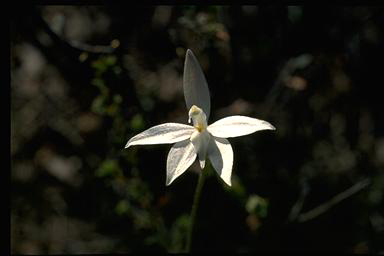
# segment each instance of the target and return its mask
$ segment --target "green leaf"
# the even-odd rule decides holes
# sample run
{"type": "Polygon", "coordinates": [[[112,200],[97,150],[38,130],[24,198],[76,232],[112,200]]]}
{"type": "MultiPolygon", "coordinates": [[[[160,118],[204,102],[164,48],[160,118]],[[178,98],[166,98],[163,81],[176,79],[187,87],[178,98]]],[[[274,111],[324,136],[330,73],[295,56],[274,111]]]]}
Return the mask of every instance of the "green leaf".
{"type": "Polygon", "coordinates": [[[265,217],[267,216],[268,205],[268,201],[265,199],[257,195],[253,195],[249,196],[247,201],[245,205],[245,207],[249,214],[250,213],[255,213],[259,216],[264,218],[265,217]]]}
{"type": "Polygon", "coordinates": [[[108,176],[117,175],[121,173],[121,170],[116,160],[108,159],[106,159],[96,171],[96,173],[95,173],[97,177],[104,177],[108,176]]]}
{"type": "Polygon", "coordinates": [[[137,131],[143,130],[145,127],[144,119],[143,118],[141,114],[135,114],[137,115],[133,116],[130,122],[130,126],[132,130],[137,131]]]}
{"type": "Polygon", "coordinates": [[[115,208],[115,210],[118,215],[122,215],[128,213],[131,207],[129,202],[128,201],[123,199],[124,200],[120,200],[117,204],[115,208]]]}

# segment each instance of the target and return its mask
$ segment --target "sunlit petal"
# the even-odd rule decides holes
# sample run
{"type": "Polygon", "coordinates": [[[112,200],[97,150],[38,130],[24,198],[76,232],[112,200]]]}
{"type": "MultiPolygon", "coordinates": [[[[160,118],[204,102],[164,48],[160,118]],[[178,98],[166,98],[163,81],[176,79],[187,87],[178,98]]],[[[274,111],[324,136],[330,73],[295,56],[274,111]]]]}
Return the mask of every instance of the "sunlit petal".
{"type": "Polygon", "coordinates": [[[222,138],[235,137],[241,136],[253,133],[260,130],[275,130],[275,127],[266,121],[254,118],[243,116],[230,116],[219,120],[212,124],[207,127],[208,131],[214,136],[222,138]]]}
{"type": "Polygon", "coordinates": [[[174,180],[188,169],[196,159],[196,155],[195,150],[193,145],[189,139],[182,141],[175,144],[170,150],[167,159],[167,169],[166,186],[170,185],[174,180]]]}
{"type": "Polygon", "coordinates": [[[208,151],[208,157],[211,161],[212,165],[223,181],[231,187],[231,177],[233,161],[233,151],[231,145],[227,139],[223,138],[217,138],[212,136],[209,144],[208,151]]]}
{"type": "Polygon", "coordinates": [[[159,125],[150,128],[138,134],[130,139],[127,143],[125,147],[126,148],[133,145],[137,145],[160,144],[168,144],[178,142],[189,138],[195,129],[191,126],[183,124],[175,123],[167,123],[159,125]]]}
{"type": "Polygon", "coordinates": [[[192,51],[188,49],[186,53],[186,57],[184,67],[183,81],[184,95],[188,111],[194,104],[205,112],[208,121],[210,113],[210,96],[208,86],[204,75],[199,63],[198,62],[192,51]]]}

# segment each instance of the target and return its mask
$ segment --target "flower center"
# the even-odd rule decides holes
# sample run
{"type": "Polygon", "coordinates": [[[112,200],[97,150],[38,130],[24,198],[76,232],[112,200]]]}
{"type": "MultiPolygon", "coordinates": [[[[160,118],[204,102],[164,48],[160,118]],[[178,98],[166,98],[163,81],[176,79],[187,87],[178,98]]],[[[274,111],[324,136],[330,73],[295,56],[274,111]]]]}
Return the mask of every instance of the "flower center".
{"type": "Polygon", "coordinates": [[[206,115],[202,109],[194,105],[190,108],[189,113],[189,118],[188,122],[190,123],[192,119],[193,125],[199,132],[200,132],[204,131],[207,127],[206,115]]]}

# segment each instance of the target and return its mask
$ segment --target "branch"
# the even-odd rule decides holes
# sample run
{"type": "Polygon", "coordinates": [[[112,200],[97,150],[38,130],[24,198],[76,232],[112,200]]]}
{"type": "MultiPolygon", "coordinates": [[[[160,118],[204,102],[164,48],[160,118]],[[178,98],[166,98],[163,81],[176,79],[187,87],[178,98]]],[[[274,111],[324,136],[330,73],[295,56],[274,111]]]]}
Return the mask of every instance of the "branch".
{"type": "Polygon", "coordinates": [[[353,195],[369,185],[371,182],[369,178],[367,178],[357,183],[348,189],[335,196],[331,199],[328,201],[322,204],[307,212],[303,213],[298,216],[298,222],[302,223],[310,220],[322,214],[338,203],[347,198],[353,195]]]}
{"type": "Polygon", "coordinates": [[[296,220],[299,214],[302,209],[305,199],[307,196],[309,192],[310,188],[307,182],[306,183],[306,179],[302,179],[300,183],[301,183],[301,189],[300,194],[296,202],[291,209],[291,211],[290,213],[287,221],[290,222],[296,220]]]}
{"type": "Polygon", "coordinates": [[[69,41],[60,36],[52,30],[48,23],[42,17],[40,12],[36,9],[35,10],[35,15],[40,26],[44,31],[44,32],[48,34],[53,41],[58,42],[67,47],[79,52],[86,52],[96,54],[106,54],[113,53],[116,49],[116,47],[108,46],[95,45],[91,45],[81,42],[73,40],[69,41]]]}

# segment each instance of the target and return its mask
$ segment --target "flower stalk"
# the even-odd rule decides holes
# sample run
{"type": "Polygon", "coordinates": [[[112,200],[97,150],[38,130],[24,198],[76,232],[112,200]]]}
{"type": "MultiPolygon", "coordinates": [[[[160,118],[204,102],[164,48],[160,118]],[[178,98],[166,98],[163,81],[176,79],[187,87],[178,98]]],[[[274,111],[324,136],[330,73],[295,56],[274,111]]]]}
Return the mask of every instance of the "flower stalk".
{"type": "Polygon", "coordinates": [[[196,218],[198,208],[200,200],[201,194],[205,179],[208,165],[206,165],[206,167],[200,172],[195,192],[191,211],[189,228],[187,236],[186,248],[186,252],[191,252],[192,239],[194,230],[194,226],[196,218]]]}

